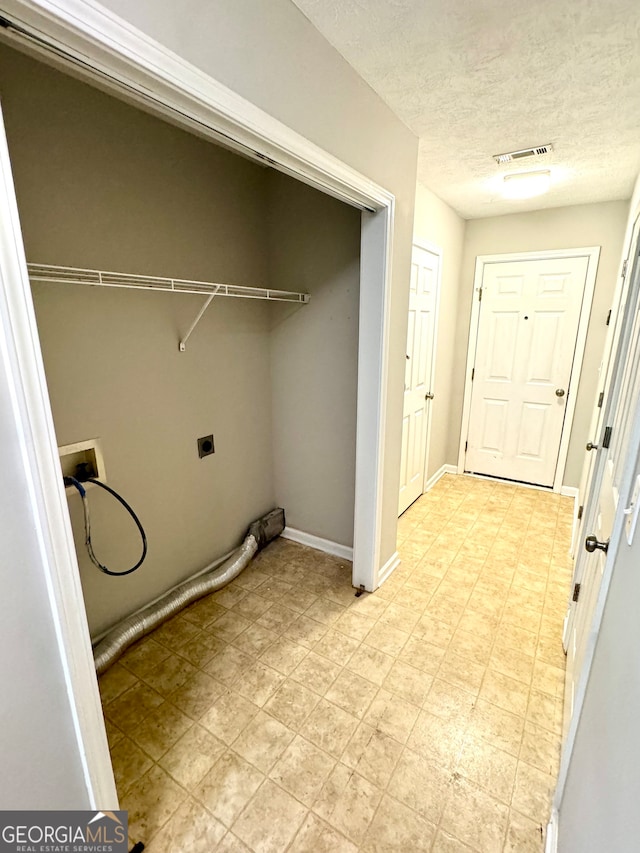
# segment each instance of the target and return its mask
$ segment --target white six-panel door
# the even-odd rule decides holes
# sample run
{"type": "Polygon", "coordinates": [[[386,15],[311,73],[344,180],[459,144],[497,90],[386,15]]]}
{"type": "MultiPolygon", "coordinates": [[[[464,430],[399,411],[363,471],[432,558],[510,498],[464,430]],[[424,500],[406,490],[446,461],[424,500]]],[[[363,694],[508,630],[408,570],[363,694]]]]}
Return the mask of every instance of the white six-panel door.
{"type": "Polygon", "coordinates": [[[405,377],[402,436],[401,471],[398,511],[399,515],[423,493],[427,443],[433,387],[433,372],[435,337],[435,321],[440,258],[438,254],[420,246],[414,245],[412,255],[405,377]]]}
{"type": "Polygon", "coordinates": [[[597,454],[588,498],[586,502],[580,538],[577,544],[574,582],[579,584],[578,593],[570,606],[565,641],[567,660],[565,688],[564,723],[565,736],[572,717],[577,683],[583,666],[606,562],[614,556],[598,547],[591,553],[585,549],[586,536],[594,536],[599,543],[608,543],[620,499],[620,490],[624,472],[624,464],[628,454],[632,419],[640,392],[640,259],[636,243],[631,285],[624,311],[614,359],[612,381],[606,391],[608,398],[605,407],[599,435],[592,436],[597,454]]]}
{"type": "Polygon", "coordinates": [[[587,257],[561,258],[488,263],[484,268],[464,470],[471,472],[546,486],[553,486],[567,402],[571,373],[589,261],[587,257]]]}

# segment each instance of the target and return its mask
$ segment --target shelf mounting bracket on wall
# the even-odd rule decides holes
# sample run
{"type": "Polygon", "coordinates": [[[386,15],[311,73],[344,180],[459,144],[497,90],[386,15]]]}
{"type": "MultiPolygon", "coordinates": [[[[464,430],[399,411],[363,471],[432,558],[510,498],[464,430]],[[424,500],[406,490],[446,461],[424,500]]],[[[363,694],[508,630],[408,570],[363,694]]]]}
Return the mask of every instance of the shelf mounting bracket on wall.
{"type": "Polygon", "coordinates": [[[185,336],[179,342],[179,352],[185,352],[187,341],[215,296],[222,296],[294,303],[299,304],[307,304],[310,300],[310,294],[241,285],[231,285],[193,280],[167,278],[44,264],[28,263],[27,266],[31,282],[74,284],[81,284],[93,286],[195,294],[207,294],[208,297],[185,336]]]}
{"type": "Polygon", "coordinates": [[[200,320],[216,295],[217,289],[209,295],[183,338],[179,342],[179,352],[186,352],[186,345],[189,338],[195,329],[200,320]]]}

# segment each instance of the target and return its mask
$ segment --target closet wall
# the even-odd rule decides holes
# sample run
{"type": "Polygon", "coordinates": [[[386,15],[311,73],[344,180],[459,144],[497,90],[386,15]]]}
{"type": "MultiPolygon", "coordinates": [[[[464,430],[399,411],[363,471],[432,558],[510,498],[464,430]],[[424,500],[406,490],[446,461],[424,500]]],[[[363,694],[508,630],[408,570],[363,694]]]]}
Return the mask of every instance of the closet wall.
{"type": "Polygon", "coordinates": [[[272,307],[271,354],[275,491],[277,503],[287,509],[287,526],[351,547],[354,519],[360,226],[360,212],[278,172],[269,172],[270,279],[283,288],[311,293],[311,303],[302,310],[286,305],[272,307]]]}

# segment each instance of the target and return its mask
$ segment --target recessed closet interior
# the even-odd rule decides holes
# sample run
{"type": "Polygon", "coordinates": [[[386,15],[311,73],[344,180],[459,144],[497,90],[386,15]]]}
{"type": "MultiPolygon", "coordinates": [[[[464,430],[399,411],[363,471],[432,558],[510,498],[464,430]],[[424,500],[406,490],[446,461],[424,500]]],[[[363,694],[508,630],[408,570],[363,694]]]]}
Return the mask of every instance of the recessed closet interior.
{"type": "MultiPolygon", "coordinates": [[[[131,575],[116,579],[100,573],[86,557],[80,500],[75,494],[68,499],[91,635],[98,635],[239,543],[250,521],[277,505],[286,508],[287,526],[350,547],[353,533],[359,280],[360,212],[291,178],[196,136],[0,43],[1,96],[27,261],[32,262],[295,291],[311,294],[306,306],[216,296],[190,338],[185,353],[177,345],[204,302],[205,296],[33,282],[32,289],[58,446],[100,437],[107,480],[132,505],[146,528],[150,550],[143,566],[131,575]],[[196,438],[213,433],[216,453],[199,459],[196,438]]],[[[94,546],[103,561],[117,568],[129,565],[140,550],[134,525],[110,495],[95,489],[90,493],[94,546]]]]}

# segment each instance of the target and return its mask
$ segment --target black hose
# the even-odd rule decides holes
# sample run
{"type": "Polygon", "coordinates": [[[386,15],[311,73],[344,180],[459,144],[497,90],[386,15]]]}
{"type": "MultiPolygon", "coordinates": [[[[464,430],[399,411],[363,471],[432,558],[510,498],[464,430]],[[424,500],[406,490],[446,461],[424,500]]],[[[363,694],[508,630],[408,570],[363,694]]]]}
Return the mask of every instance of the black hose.
{"type": "Polygon", "coordinates": [[[141,556],[136,564],[131,568],[124,571],[112,571],[98,561],[93,550],[91,538],[89,507],[85,488],[80,481],[72,477],[64,477],[65,485],[72,485],[78,490],[83,502],[85,533],[85,544],[91,561],[104,573],[111,576],[122,576],[130,574],[139,568],[147,555],[147,540],[145,532],[139,519],[130,505],[113,489],[97,479],[90,477],[83,481],[97,485],[112,495],[125,508],[132,518],[140,532],[143,548],[141,556]]]}

